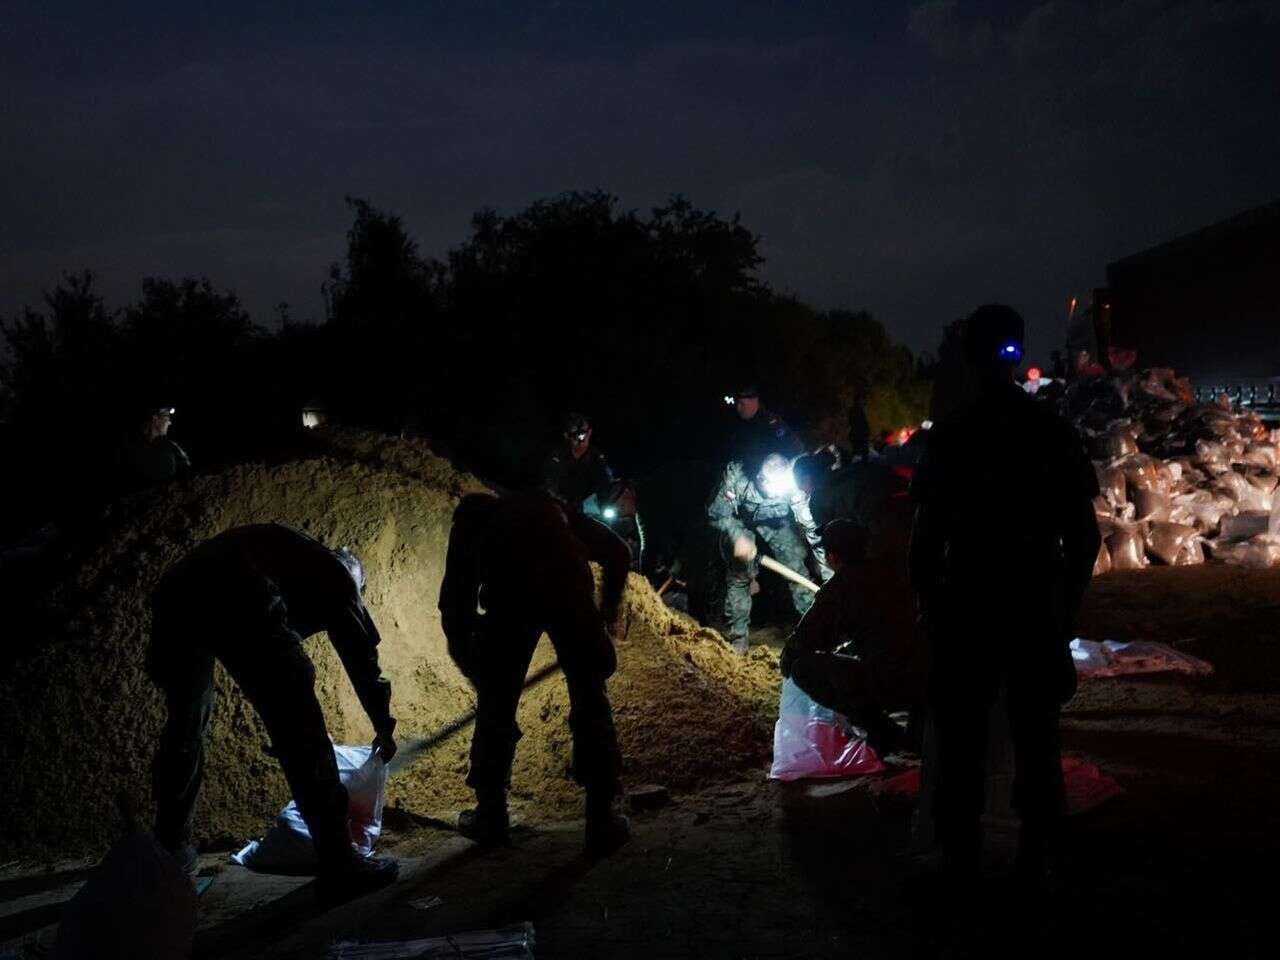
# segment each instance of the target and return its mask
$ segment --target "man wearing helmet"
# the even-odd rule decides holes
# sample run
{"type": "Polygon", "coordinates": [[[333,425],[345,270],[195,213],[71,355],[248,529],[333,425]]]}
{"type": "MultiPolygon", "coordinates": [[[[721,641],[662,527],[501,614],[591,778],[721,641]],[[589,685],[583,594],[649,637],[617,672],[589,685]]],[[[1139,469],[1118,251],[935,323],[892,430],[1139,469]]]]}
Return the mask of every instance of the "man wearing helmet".
{"type": "MultiPolygon", "coordinates": [[[[708,503],[706,514],[711,527],[718,533],[725,567],[725,582],[718,624],[737,653],[747,653],[753,579],[758,571],[757,536],[765,540],[775,559],[799,573],[806,572],[808,556],[812,551],[824,580],[829,577],[807,496],[795,486],[789,459],[778,452],[766,455],[753,475],[741,460],[729,462],[708,503]]],[[[798,614],[803,615],[813,603],[813,596],[805,587],[790,583],[792,601],[798,614]]]]}
{"type": "Polygon", "coordinates": [[[153,766],[157,839],[189,869],[196,863],[192,837],[194,809],[203,777],[204,743],[214,704],[214,661],[220,662],[262,719],[302,817],[308,825],[319,861],[317,890],[322,899],[336,901],[369,892],[393,882],[399,869],[393,859],[360,857],[352,847],[348,827],[348,795],[340,782],[332,745],[314,689],[315,670],[300,646],[303,638],[325,630],[377,735],[373,744],[385,762],[396,752],[389,683],[381,674],[377,651],[380,637],[361,596],[365,575],[359,560],[347,550],[334,551],[299,531],[275,523],[234,527],[199,545],[166,572],[152,595],[153,622],[146,670],[164,695],[169,713],[153,766]]]}

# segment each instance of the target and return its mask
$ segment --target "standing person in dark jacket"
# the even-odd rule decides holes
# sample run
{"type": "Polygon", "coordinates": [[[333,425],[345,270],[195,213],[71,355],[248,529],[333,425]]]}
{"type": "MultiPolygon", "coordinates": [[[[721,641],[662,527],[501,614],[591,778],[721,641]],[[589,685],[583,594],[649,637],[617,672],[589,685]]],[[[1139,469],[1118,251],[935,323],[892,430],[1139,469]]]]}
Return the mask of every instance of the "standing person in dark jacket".
{"type": "Polygon", "coordinates": [[[747,383],[734,393],[732,399],[737,418],[730,437],[727,460],[741,462],[749,475],[754,475],[769,454],[778,453],[788,458],[793,458],[804,452],[802,443],[781,418],[763,406],[757,387],[747,383]]]}
{"type": "Polygon", "coordinates": [[[591,444],[593,429],[585,414],[571,413],[564,419],[562,435],[564,439],[549,456],[544,466],[542,488],[545,492],[557,497],[575,510],[581,510],[584,501],[593,496],[603,497],[615,480],[614,476],[603,453],[591,444]]]}
{"type": "Polygon", "coordinates": [[[959,892],[974,890],[979,871],[988,715],[1003,685],[1015,758],[1014,804],[1022,820],[1017,863],[1026,890],[1044,886],[1049,845],[1065,809],[1058,728],[1060,707],[1075,691],[1075,672],[1069,648],[1074,618],[1089,582],[1100,540],[1091,502],[1098,490],[1094,471],[1073,428],[1011,382],[1023,345],[1023,319],[1008,306],[985,306],[966,319],[962,335],[967,387],[960,408],[934,425],[913,480],[912,493],[917,505],[909,562],[922,626],[930,644],[930,700],[936,725],[938,758],[935,822],[944,855],[945,873],[959,892]],[[1001,503],[998,511],[980,509],[994,495],[1001,503]]]}
{"type": "Polygon", "coordinates": [[[191,472],[191,462],[184,449],[168,436],[175,411],[173,407],[165,405],[147,408],[138,425],[137,432],[125,446],[122,452],[122,482],[127,492],[150,488],[179,478],[191,472]]]}
{"type": "Polygon", "coordinates": [[[148,673],[164,693],[169,715],[155,759],[156,838],[189,868],[194,866],[195,851],[191,844],[194,808],[203,777],[205,738],[214,703],[214,660],[218,660],[262,718],[299,809],[308,826],[319,860],[318,891],[324,899],[341,900],[393,883],[399,868],[393,859],[360,857],[352,847],[348,825],[348,796],[339,779],[333,748],[314,689],[314,668],[300,646],[302,639],[322,630],[326,631],[377,734],[373,744],[385,762],[395,753],[394,720],[389,713],[390,683],[381,676],[377,650],[379,634],[361,598],[365,572],[349,550],[334,551],[288,526],[268,524],[233,528],[203,543],[167,571],[152,595],[153,627],[147,658],[148,673]]]}
{"type": "Polygon", "coordinates": [[[460,817],[459,830],[486,846],[510,841],[506,791],[520,730],[515,718],[532,655],[543,632],[548,633],[566,680],[570,702],[569,726],[574,742],[573,776],[586,792],[586,845],[589,853],[605,854],[629,837],[627,821],[612,810],[620,788],[621,758],[605,683],[617,667],[613,641],[631,554],[624,541],[603,525],[543,495],[499,497],[475,493],[462,499],[454,515],[438,608],[451,657],[477,690],[476,721],[467,783],[476,792],[477,806],[460,817]],[[596,608],[590,560],[603,568],[602,605],[596,608]]]}

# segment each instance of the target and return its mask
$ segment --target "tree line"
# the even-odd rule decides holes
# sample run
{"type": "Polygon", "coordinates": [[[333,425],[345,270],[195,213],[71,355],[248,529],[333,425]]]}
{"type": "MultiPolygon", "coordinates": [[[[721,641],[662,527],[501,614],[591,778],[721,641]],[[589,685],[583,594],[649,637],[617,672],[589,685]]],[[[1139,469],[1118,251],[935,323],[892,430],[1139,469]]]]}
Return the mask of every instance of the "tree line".
{"type": "Polygon", "coordinates": [[[88,272],[69,274],[35,306],[0,321],[10,356],[0,372],[5,388],[3,493],[15,516],[4,535],[71,502],[93,505],[110,496],[112,451],[134,429],[144,409],[163,401],[179,408],[174,432],[200,467],[284,455],[299,438],[301,405],[318,398],[336,421],[426,437],[439,452],[494,480],[516,486],[530,483],[565,411],[584,410],[596,424],[596,437],[621,472],[640,478],[673,462],[715,460],[729,415],[719,399],[741,382],[755,382],[769,403],[814,443],[843,439],[849,406],[863,402],[874,430],[918,422],[928,402],[928,373],[869,313],[819,310],[773,290],[758,277],[760,238],[738,220],[698,209],[681,196],[645,214],[623,208],[606,192],[574,192],[539,201],[510,216],[483,209],[472,218],[470,236],[440,258],[422,253],[399,217],[354,197],[345,254],[323,281],[325,316],[320,323],[283,323],[275,333],[254,322],[236,296],[204,278],[144,279],[137,302],[109,309],[88,272]]]}

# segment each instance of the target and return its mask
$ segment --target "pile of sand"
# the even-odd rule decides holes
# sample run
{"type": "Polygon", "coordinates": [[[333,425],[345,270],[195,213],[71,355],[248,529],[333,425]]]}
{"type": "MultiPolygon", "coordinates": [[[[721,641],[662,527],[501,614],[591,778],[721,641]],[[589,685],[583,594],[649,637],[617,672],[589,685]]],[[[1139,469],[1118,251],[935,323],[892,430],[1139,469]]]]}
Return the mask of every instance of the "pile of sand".
{"type": "MultiPolygon", "coordinates": [[[[415,442],[344,430],[326,432],[317,456],[273,466],[245,465],[127,504],[111,538],[85,558],[8,640],[7,667],[0,681],[0,767],[7,779],[0,797],[0,858],[100,851],[115,837],[122,802],[149,816],[149,766],[164,713],[162,700],[141,669],[150,618],[145,599],[165,569],[198,542],[234,525],[271,520],[293,525],[332,545],[347,544],[363,557],[369,575],[367,601],[383,636],[381,663],[391,680],[400,741],[433,736],[471,712],[474,694],[448,657],[436,607],[452,510],[459,496],[485,487],[415,442]]],[[[767,759],[778,685],[775,658],[761,649],[745,660],[735,657],[716,633],[664,607],[645,581],[633,576],[628,585],[618,672],[610,683],[629,784],[660,783],[678,791],[725,779],[767,759]]],[[[289,795],[257,716],[221,672],[197,828],[200,842],[233,843],[260,834],[289,795]]],[[[531,820],[573,817],[579,812],[581,795],[566,775],[571,753],[564,682],[555,676],[526,691],[519,717],[524,732],[511,785],[516,808],[531,820]]],[[[471,798],[463,783],[470,726],[436,744],[391,781],[390,800],[414,812],[438,815],[458,808],[471,798]]],[[[340,742],[366,742],[372,732],[332,650],[321,635],[306,643],[317,668],[317,689],[333,735],[340,742]]],[[[551,661],[550,645],[543,640],[533,669],[551,661]]]]}

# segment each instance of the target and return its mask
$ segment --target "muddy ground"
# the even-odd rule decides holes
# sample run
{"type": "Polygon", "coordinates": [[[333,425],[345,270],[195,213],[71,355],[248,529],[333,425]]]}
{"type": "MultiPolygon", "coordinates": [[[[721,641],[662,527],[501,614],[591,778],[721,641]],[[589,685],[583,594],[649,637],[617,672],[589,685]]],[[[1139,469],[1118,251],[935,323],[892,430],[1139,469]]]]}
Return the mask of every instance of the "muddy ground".
{"type": "MultiPolygon", "coordinates": [[[[765,781],[763,765],[731,783],[677,796],[663,809],[635,814],[635,839],[616,855],[595,864],[580,856],[580,823],[527,820],[512,849],[482,853],[451,831],[445,819],[402,806],[389,812],[386,848],[404,861],[403,879],[389,891],[323,914],[313,906],[306,878],[265,877],[222,863],[226,853],[207,853],[203,862],[215,881],[201,900],[200,957],[320,957],[334,940],[412,938],[527,921],[536,928],[538,958],[879,957],[920,955],[1269,956],[1275,885],[1271,876],[1280,840],[1280,572],[1194,566],[1113,574],[1095,581],[1080,632],[1094,638],[1143,638],[1172,643],[1215,664],[1212,677],[1157,676],[1098,680],[1083,684],[1064,719],[1066,749],[1094,761],[1124,785],[1125,795],[1069,822],[1053,910],[1027,913],[1007,875],[1013,834],[999,823],[988,832],[990,861],[984,912],[960,923],[933,894],[930,858],[907,854],[910,809],[874,796],[866,781],[786,786],[765,781]]],[[[14,866],[0,883],[0,940],[37,955],[86,864],[63,863],[60,872],[22,873],[14,866]]]]}

